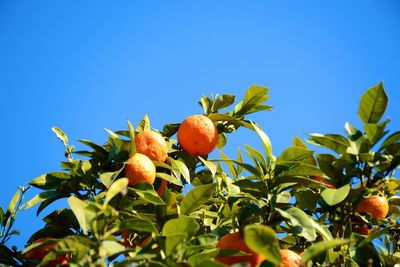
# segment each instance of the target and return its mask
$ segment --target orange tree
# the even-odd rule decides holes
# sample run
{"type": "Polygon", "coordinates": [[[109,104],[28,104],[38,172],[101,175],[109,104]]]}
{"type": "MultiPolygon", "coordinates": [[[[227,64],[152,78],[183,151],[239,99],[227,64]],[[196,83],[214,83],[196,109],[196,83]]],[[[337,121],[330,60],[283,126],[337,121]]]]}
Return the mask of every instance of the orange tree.
{"type": "Polygon", "coordinates": [[[268,98],[268,89],[254,84],[246,92],[243,99],[235,105],[235,96],[227,94],[200,98],[203,114],[189,117],[183,123],[166,124],[161,131],[152,130],[146,114],[135,129],[129,121],[127,130],[108,131],[109,137],[103,145],[86,140],[78,140],[88,148],[77,152],[68,142],[67,135],[59,128],[52,128],[64,145],[66,160],[61,163],[62,171],[46,173],[29,182],[30,186],[44,190],[26,203],[22,198],[27,189],[21,187],[6,210],[0,209],[0,262],[7,265],[22,266],[54,266],[58,265],[81,266],[222,266],[235,264],[239,266],[392,266],[400,261],[399,193],[400,183],[394,172],[400,164],[400,132],[389,133],[386,128],[390,120],[382,120],[388,100],[383,84],[379,83],[365,92],[361,99],[358,114],[363,124],[362,130],[346,122],[344,134],[310,134],[307,143],[322,147],[317,154],[296,136],[291,145],[278,156],[274,156],[270,140],[260,126],[246,117],[250,114],[272,109],[264,103],[268,98]],[[12,229],[18,211],[38,205],[37,214],[46,212],[44,227],[31,235],[23,251],[7,247],[7,241],[18,231],[12,229]],[[240,127],[246,127],[259,136],[263,150],[244,144],[244,158],[240,148],[234,158],[222,152],[229,134],[234,132],[240,127]],[[61,199],[67,199],[69,207],[49,211],[49,204],[61,199]],[[220,157],[212,159],[206,155],[217,147],[220,157]]]}

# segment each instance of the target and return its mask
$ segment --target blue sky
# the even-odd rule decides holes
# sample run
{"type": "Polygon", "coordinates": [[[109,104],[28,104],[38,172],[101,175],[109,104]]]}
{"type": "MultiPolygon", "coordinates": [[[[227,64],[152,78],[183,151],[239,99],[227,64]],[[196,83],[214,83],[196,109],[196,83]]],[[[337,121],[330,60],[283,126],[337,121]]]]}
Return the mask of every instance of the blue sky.
{"type": "MultiPolygon", "coordinates": [[[[136,124],[144,114],[148,113],[154,128],[161,128],[165,123],[179,122],[189,115],[202,112],[197,102],[203,94],[232,93],[242,97],[245,90],[253,83],[271,88],[269,104],[275,107],[272,111],[250,117],[260,124],[272,140],[274,153],[278,155],[291,141],[294,136],[305,138],[307,132],[341,133],[346,120],[361,127],[357,115],[358,101],[365,90],[383,80],[390,98],[386,116],[392,119],[390,130],[400,129],[399,113],[400,87],[400,5],[397,1],[158,1],[0,1],[0,49],[1,129],[2,151],[0,159],[3,164],[0,204],[6,207],[17,187],[46,172],[60,170],[59,164],[63,157],[63,147],[51,131],[51,126],[58,126],[68,134],[72,144],[83,149],[76,139],[88,139],[101,143],[108,138],[104,128],[115,130],[126,128],[126,119],[136,124]]],[[[21,212],[17,228],[23,233],[9,243],[21,248],[31,233],[41,227],[40,220],[34,219],[35,209],[21,212]]],[[[259,147],[259,142],[255,134],[244,129],[230,136],[225,152],[231,154],[244,143],[259,147]]],[[[30,197],[38,191],[31,191],[30,197]]]]}

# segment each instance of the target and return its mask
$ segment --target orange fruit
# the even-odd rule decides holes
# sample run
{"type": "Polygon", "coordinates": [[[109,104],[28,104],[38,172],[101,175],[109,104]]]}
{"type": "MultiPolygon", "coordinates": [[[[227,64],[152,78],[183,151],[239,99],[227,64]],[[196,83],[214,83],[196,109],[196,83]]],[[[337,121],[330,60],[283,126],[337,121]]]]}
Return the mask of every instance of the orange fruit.
{"type": "Polygon", "coordinates": [[[301,256],[291,250],[285,249],[281,249],[280,252],[283,264],[278,265],[281,267],[299,267],[301,264],[301,256]]]}
{"type": "Polygon", "coordinates": [[[389,211],[389,205],[387,199],[383,196],[371,196],[373,197],[366,198],[360,201],[356,206],[353,212],[357,212],[361,213],[365,212],[371,214],[373,219],[384,219],[387,215],[389,211]]]}
{"type": "Polygon", "coordinates": [[[178,141],[182,148],[188,153],[193,156],[205,156],[209,154],[216,147],[218,140],[218,132],[216,127],[212,121],[207,117],[203,115],[192,115],[185,119],[181,124],[179,128],[177,133],[178,141]]]}
{"type": "Polygon", "coordinates": [[[323,179],[325,178],[319,176],[315,176],[314,179],[326,185],[328,189],[329,188],[336,188],[334,185],[326,181],[326,179],[323,179]]]}
{"type": "MultiPolygon", "coordinates": [[[[48,244],[36,248],[27,252],[25,255],[25,258],[29,259],[29,260],[41,262],[45,256],[49,253],[49,250],[53,249],[55,246],[55,244],[48,244]]],[[[68,255],[61,255],[57,256],[55,260],[52,261],[45,266],[49,267],[54,267],[58,265],[60,265],[67,264],[70,258],[70,255],[66,254],[68,255]]],[[[46,238],[41,238],[36,240],[32,243],[39,243],[44,242],[48,239],[46,238]]]]}
{"type": "Polygon", "coordinates": [[[222,249],[234,250],[238,250],[250,254],[246,256],[232,256],[218,257],[214,259],[217,261],[228,265],[232,265],[238,263],[249,263],[252,267],[256,266],[261,263],[264,259],[264,257],[252,251],[245,243],[243,236],[239,233],[229,233],[231,234],[224,235],[219,241],[215,247],[222,249]]]}
{"type": "Polygon", "coordinates": [[[156,171],[155,165],[153,163],[150,158],[143,154],[139,153],[135,153],[135,154],[131,156],[125,166],[125,175],[129,181],[129,185],[132,186],[145,182],[153,184],[155,179],[156,171]]]}
{"type": "Polygon", "coordinates": [[[164,162],[166,159],[168,150],[167,145],[163,137],[158,133],[150,130],[146,130],[139,133],[135,136],[135,141],[136,151],[149,157],[151,160],[164,162]]]}

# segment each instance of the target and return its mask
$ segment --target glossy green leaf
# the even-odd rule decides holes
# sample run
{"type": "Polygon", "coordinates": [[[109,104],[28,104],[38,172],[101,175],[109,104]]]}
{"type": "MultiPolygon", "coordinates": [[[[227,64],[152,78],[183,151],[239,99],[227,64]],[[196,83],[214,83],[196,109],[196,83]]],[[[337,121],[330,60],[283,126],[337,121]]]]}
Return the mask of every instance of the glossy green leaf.
{"type": "Polygon", "coordinates": [[[226,114],[214,113],[212,113],[207,116],[207,117],[214,122],[228,122],[233,125],[238,127],[241,126],[245,127],[249,129],[253,129],[253,126],[248,122],[244,120],[236,118],[230,115],[226,114]]]}
{"type": "Polygon", "coordinates": [[[270,97],[266,94],[268,94],[269,89],[261,86],[256,85],[252,85],[246,92],[242,101],[241,101],[236,105],[234,109],[234,113],[240,115],[248,114],[261,110],[270,110],[271,108],[272,107],[261,105],[270,97]]]}
{"type": "Polygon", "coordinates": [[[91,220],[92,221],[96,216],[96,212],[92,209],[90,208],[88,203],[81,200],[73,196],[72,196],[68,198],[68,203],[75,216],[85,234],[90,227],[91,220]]]}
{"type": "Polygon", "coordinates": [[[301,209],[294,207],[292,207],[284,211],[280,209],[277,209],[283,218],[284,217],[287,223],[291,228],[292,230],[296,235],[304,237],[305,239],[309,241],[313,241],[315,240],[317,236],[313,223],[313,218],[308,215],[303,211],[301,209]]]}
{"type": "Polygon", "coordinates": [[[28,209],[46,200],[55,198],[56,197],[62,195],[62,193],[58,191],[46,191],[39,194],[38,194],[30,200],[25,203],[25,209],[28,209]]]}
{"type": "Polygon", "coordinates": [[[124,251],[125,251],[125,247],[123,245],[116,241],[107,240],[103,240],[99,248],[99,256],[102,257],[110,257],[110,256],[118,254],[124,251]]]}
{"type": "Polygon", "coordinates": [[[173,169],[182,175],[185,180],[189,183],[190,183],[190,173],[188,168],[185,163],[178,159],[179,160],[175,160],[170,157],[168,158],[171,163],[173,169]]]}
{"type": "Polygon", "coordinates": [[[346,244],[350,243],[352,241],[345,239],[335,239],[331,240],[326,240],[315,243],[306,249],[303,255],[301,263],[304,264],[308,262],[317,256],[323,253],[332,248],[346,244]]]}
{"type": "Polygon", "coordinates": [[[390,120],[388,119],[381,123],[377,124],[372,123],[367,123],[364,125],[364,129],[368,137],[372,144],[374,144],[380,140],[388,131],[385,131],[385,128],[387,124],[388,124],[390,120]]]}
{"type": "Polygon", "coordinates": [[[188,237],[192,236],[196,234],[200,228],[200,226],[196,221],[195,219],[185,216],[181,216],[181,217],[173,219],[168,220],[164,225],[163,229],[162,230],[162,235],[165,236],[173,236],[179,234],[180,234],[184,235],[188,237]]]}
{"type": "Polygon", "coordinates": [[[282,261],[280,254],[280,248],[278,239],[274,230],[268,226],[262,225],[247,225],[244,230],[244,237],[246,245],[253,251],[264,256],[269,261],[274,264],[280,264],[282,261]]]}
{"type": "Polygon", "coordinates": [[[67,146],[68,144],[68,138],[67,136],[60,128],[56,127],[52,127],[52,130],[61,141],[63,142],[64,146],[67,146]]]}
{"type": "Polygon", "coordinates": [[[146,130],[150,130],[151,128],[151,126],[149,118],[147,114],[145,114],[141,120],[139,124],[136,129],[136,131],[141,132],[146,130]]]}
{"type": "Polygon", "coordinates": [[[51,173],[45,174],[40,176],[29,182],[29,184],[35,187],[46,190],[53,189],[55,189],[59,187],[63,181],[65,181],[71,178],[69,173],[63,172],[53,172],[51,173]]]}
{"type": "Polygon", "coordinates": [[[211,172],[214,177],[215,173],[216,175],[217,167],[215,163],[211,161],[208,161],[199,156],[200,157],[198,157],[201,161],[211,172]]]}
{"type": "Polygon", "coordinates": [[[8,209],[7,209],[9,213],[13,213],[14,212],[20,198],[20,192],[21,194],[20,189],[18,189],[11,200],[8,206],[8,209]]]}
{"type": "Polygon", "coordinates": [[[129,187],[129,190],[132,190],[144,200],[150,203],[152,203],[156,205],[165,205],[165,204],[154,189],[152,185],[148,183],[139,183],[133,187],[129,187]]]}
{"type": "Polygon", "coordinates": [[[254,129],[260,138],[262,142],[266,155],[269,161],[272,161],[274,157],[272,153],[272,145],[270,140],[268,136],[262,130],[260,127],[253,123],[252,124],[252,125],[254,129]]]}
{"type": "Polygon", "coordinates": [[[218,139],[217,146],[215,146],[219,149],[223,148],[226,144],[227,142],[227,138],[225,133],[219,133],[218,135],[218,139]]]}
{"type": "Polygon", "coordinates": [[[170,175],[166,173],[161,172],[157,172],[156,175],[156,177],[160,178],[176,185],[181,186],[182,186],[182,185],[181,181],[170,175]]]}
{"type": "Polygon", "coordinates": [[[147,233],[157,233],[158,231],[155,225],[151,222],[147,220],[139,218],[132,218],[124,221],[121,226],[124,229],[130,231],[135,231],[147,233]]]}
{"type": "Polygon", "coordinates": [[[396,132],[387,137],[380,147],[379,150],[382,150],[389,146],[398,142],[400,142],[400,131],[396,132]]]}
{"type": "Polygon", "coordinates": [[[129,155],[130,157],[134,154],[136,153],[136,147],[134,139],[135,141],[135,133],[134,128],[130,121],[128,119],[128,125],[129,133],[130,141],[131,139],[129,150],[129,155]]]}
{"type": "Polygon", "coordinates": [[[213,106],[213,110],[216,112],[217,110],[225,108],[229,106],[235,102],[235,95],[229,94],[224,94],[220,96],[216,99],[216,100],[213,106]]]}
{"type": "Polygon", "coordinates": [[[321,193],[321,196],[325,203],[329,205],[329,206],[333,206],[338,204],[345,200],[349,193],[351,188],[351,185],[347,184],[337,189],[329,188],[324,189],[321,193]]]}
{"type": "Polygon", "coordinates": [[[107,191],[106,196],[104,203],[104,206],[106,206],[112,198],[127,188],[129,181],[127,178],[121,178],[112,183],[112,184],[107,191]]]}
{"type": "Polygon", "coordinates": [[[116,180],[119,175],[123,170],[124,169],[123,167],[125,166],[123,166],[118,170],[113,172],[109,172],[101,173],[100,175],[100,179],[101,181],[107,188],[111,186],[112,183],[116,180]]]}
{"type": "Polygon", "coordinates": [[[337,153],[342,154],[346,153],[347,148],[351,145],[348,139],[340,135],[334,134],[310,134],[310,138],[306,140],[312,144],[325,147],[331,149],[337,153]]]}
{"type": "Polygon", "coordinates": [[[182,201],[180,206],[182,215],[183,214],[189,214],[194,211],[198,208],[200,207],[211,198],[214,192],[215,186],[215,184],[206,184],[208,185],[204,185],[196,187],[189,191],[184,197],[182,201]]]}
{"type": "Polygon", "coordinates": [[[380,83],[369,89],[365,92],[361,99],[358,112],[358,115],[361,121],[365,123],[377,123],[381,118],[385,112],[388,101],[388,97],[384,89],[382,81],[380,83]]]}
{"type": "Polygon", "coordinates": [[[292,141],[292,145],[298,147],[303,148],[308,150],[307,145],[298,137],[294,137],[292,141]]]}
{"type": "Polygon", "coordinates": [[[277,164],[299,163],[305,161],[311,157],[312,157],[313,153],[313,151],[311,151],[305,148],[298,146],[293,146],[284,150],[281,154],[277,159],[277,164]]]}

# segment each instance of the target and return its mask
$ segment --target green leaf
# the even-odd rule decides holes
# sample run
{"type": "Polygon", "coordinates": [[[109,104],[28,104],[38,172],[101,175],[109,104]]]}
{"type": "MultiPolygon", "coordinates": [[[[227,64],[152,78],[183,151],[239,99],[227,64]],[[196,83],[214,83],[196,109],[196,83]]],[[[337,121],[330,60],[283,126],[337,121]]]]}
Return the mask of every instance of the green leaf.
{"type": "Polygon", "coordinates": [[[212,100],[209,98],[205,96],[202,96],[199,102],[200,105],[202,106],[204,114],[209,114],[211,111],[212,100]]]}
{"type": "Polygon", "coordinates": [[[352,240],[342,239],[334,239],[332,240],[326,240],[315,243],[306,249],[303,255],[301,263],[304,264],[308,262],[314,258],[322,253],[326,252],[329,249],[346,244],[350,243],[351,241],[352,240]]]}
{"type": "Polygon", "coordinates": [[[400,131],[398,131],[392,134],[388,137],[385,140],[382,144],[379,149],[380,151],[391,145],[396,143],[400,141],[400,131]]]}
{"type": "Polygon", "coordinates": [[[8,212],[12,214],[17,206],[20,196],[20,189],[18,189],[14,195],[8,206],[8,212]]]}
{"type": "Polygon", "coordinates": [[[99,248],[99,256],[102,257],[109,257],[113,255],[115,255],[124,251],[125,251],[125,247],[123,245],[116,241],[107,240],[103,240],[99,248]]]}
{"type": "Polygon", "coordinates": [[[46,190],[53,189],[55,189],[59,187],[63,181],[65,181],[71,178],[69,173],[63,172],[53,172],[51,173],[45,174],[40,176],[29,182],[29,184],[35,187],[46,190]]]}
{"type": "Polygon", "coordinates": [[[325,240],[332,240],[333,238],[333,237],[327,226],[319,224],[319,223],[314,220],[312,220],[312,223],[317,233],[325,240]]]}
{"type": "Polygon", "coordinates": [[[264,149],[267,157],[270,162],[272,161],[274,157],[272,153],[272,145],[270,140],[268,136],[262,130],[262,129],[252,122],[251,123],[254,129],[260,138],[262,142],[263,146],[264,149]]]}
{"type": "Polygon", "coordinates": [[[165,236],[183,235],[187,237],[190,237],[196,234],[200,228],[200,226],[196,221],[195,219],[186,216],[182,216],[180,217],[175,219],[171,219],[166,222],[162,230],[162,235],[165,236]]]}
{"type": "Polygon", "coordinates": [[[329,188],[324,189],[321,193],[321,196],[324,201],[330,206],[333,206],[338,204],[345,200],[349,193],[351,188],[351,185],[347,184],[337,189],[329,188]]]}
{"type": "Polygon", "coordinates": [[[149,118],[147,114],[146,113],[140,122],[136,129],[137,132],[141,132],[146,130],[150,130],[151,128],[150,122],[149,118]]]}
{"type": "Polygon", "coordinates": [[[113,183],[107,191],[105,200],[103,205],[106,206],[112,198],[122,191],[127,188],[129,181],[127,178],[120,178],[113,183]]]}
{"type": "Polygon", "coordinates": [[[83,201],[73,196],[72,196],[68,198],[68,204],[70,205],[71,209],[75,215],[76,219],[78,220],[79,224],[84,232],[85,233],[87,233],[87,231],[90,227],[90,224],[92,220],[96,217],[96,211],[89,207],[89,203],[83,201]]]}
{"type": "Polygon", "coordinates": [[[156,175],[156,177],[160,178],[167,181],[179,186],[182,186],[181,182],[174,177],[168,174],[161,172],[157,172],[156,175]]]}
{"type": "Polygon", "coordinates": [[[155,225],[151,222],[147,220],[139,218],[132,218],[127,220],[126,220],[122,223],[121,228],[126,230],[142,232],[149,233],[157,233],[158,231],[155,225]]]}
{"type": "Polygon", "coordinates": [[[169,156],[170,163],[171,161],[171,165],[173,169],[173,170],[178,171],[184,178],[189,184],[190,182],[190,174],[189,170],[184,162],[183,163],[180,159],[176,160],[175,160],[170,157],[169,156]]]}
{"type": "Polygon", "coordinates": [[[223,148],[226,144],[227,142],[227,138],[225,133],[219,133],[218,135],[217,148],[219,149],[223,148]]]}
{"type": "Polygon", "coordinates": [[[168,124],[164,125],[162,133],[167,137],[171,137],[172,136],[178,131],[180,124],[181,123],[178,123],[174,124],[168,124]]]}
{"type": "Polygon", "coordinates": [[[225,108],[229,106],[235,102],[235,95],[229,94],[224,94],[220,96],[216,99],[216,100],[213,106],[213,108],[214,112],[219,111],[217,110],[221,109],[225,108]]]}
{"type": "Polygon", "coordinates": [[[198,158],[202,161],[202,162],[211,172],[213,176],[216,174],[217,168],[216,164],[214,162],[208,161],[199,156],[198,158]]]}
{"type": "MultiPolygon", "coordinates": [[[[231,174],[233,179],[236,180],[237,176],[236,170],[232,162],[230,161],[224,161],[228,168],[231,174]]],[[[218,150],[219,153],[224,160],[229,160],[229,157],[220,150],[218,150]]]]}
{"type": "Polygon", "coordinates": [[[131,157],[135,152],[136,154],[135,137],[135,132],[133,126],[129,120],[128,121],[128,125],[130,140],[131,140],[130,144],[129,153],[129,157],[131,157]]]}
{"type": "Polygon", "coordinates": [[[359,106],[358,115],[361,121],[365,123],[376,123],[380,120],[384,113],[386,109],[388,101],[388,97],[384,89],[382,81],[380,83],[369,89],[365,92],[361,99],[361,101],[359,106]]]}
{"type": "Polygon", "coordinates": [[[271,228],[267,226],[263,225],[247,225],[244,230],[244,237],[246,245],[253,251],[264,256],[269,261],[274,264],[280,264],[282,261],[280,254],[280,249],[279,242],[276,235],[275,231],[271,228]]]}
{"type": "Polygon", "coordinates": [[[280,209],[277,209],[283,218],[284,217],[287,223],[291,228],[292,230],[296,235],[304,237],[306,240],[310,241],[314,241],[317,237],[313,222],[313,218],[308,215],[303,211],[301,209],[294,207],[292,207],[284,211],[280,209]]]}
{"type": "Polygon", "coordinates": [[[384,234],[388,233],[389,231],[389,227],[384,227],[386,228],[381,229],[378,231],[374,232],[366,238],[365,238],[356,246],[360,248],[370,243],[371,242],[375,239],[382,236],[384,234]]]}
{"type": "Polygon", "coordinates": [[[385,131],[385,128],[387,124],[388,124],[390,120],[388,119],[383,122],[378,124],[371,123],[367,123],[364,125],[364,129],[368,137],[372,144],[374,144],[380,140],[388,131],[385,131]]]}
{"type": "Polygon", "coordinates": [[[306,145],[300,138],[296,137],[294,137],[292,141],[292,145],[298,147],[303,148],[308,150],[308,149],[306,145]]]}
{"type": "Polygon", "coordinates": [[[299,163],[305,161],[311,157],[312,157],[313,153],[313,151],[307,149],[302,147],[297,146],[293,146],[284,150],[281,154],[277,159],[277,164],[278,164],[299,163]]]}
{"type": "Polygon", "coordinates": [[[261,105],[270,97],[266,94],[268,94],[269,89],[261,86],[256,85],[252,85],[246,92],[244,96],[244,99],[236,105],[234,109],[234,113],[238,115],[243,115],[252,113],[261,110],[270,110],[271,108],[272,107],[261,105]]]}
{"type": "Polygon", "coordinates": [[[101,181],[107,188],[111,186],[111,185],[122,171],[123,171],[124,167],[123,165],[119,170],[113,172],[109,172],[101,173],[99,176],[101,181]]]}
{"type": "Polygon", "coordinates": [[[310,134],[311,138],[307,139],[308,142],[312,144],[325,147],[331,149],[337,153],[342,154],[346,153],[347,148],[351,145],[348,139],[340,135],[334,134],[325,134],[327,135],[319,134],[310,134]]]}
{"type": "Polygon", "coordinates": [[[296,193],[296,206],[303,210],[307,209],[309,211],[314,212],[315,210],[318,198],[318,194],[313,190],[308,188],[302,188],[304,189],[299,189],[296,193]]]}
{"type": "Polygon", "coordinates": [[[67,146],[68,144],[68,138],[67,136],[60,128],[56,127],[52,127],[52,130],[61,141],[63,142],[64,146],[67,146]]]}
{"type": "Polygon", "coordinates": [[[208,185],[204,185],[196,187],[189,191],[184,197],[182,201],[180,206],[182,215],[183,214],[189,214],[194,211],[206,202],[211,198],[214,192],[215,186],[215,184],[206,184],[208,185]]]}
{"type": "Polygon", "coordinates": [[[219,121],[224,122],[228,122],[233,125],[237,127],[242,126],[247,128],[253,130],[253,126],[248,122],[244,120],[236,118],[230,115],[226,114],[214,113],[212,113],[206,116],[214,122],[218,122],[219,121]]]}
{"type": "Polygon", "coordinates": [[[46,200],[51,199],[52,199],[61,195],[62,195],[62,193],[58,191],[47,191],[39,194],[38,194],[30,200],[25,203],[25,209],[28,209],[46,200]]]}
{"type": "Polygon", "coordinates": [[[334,180],[337,180],[338,177],[343,175],[340,172],[335,169],[334,164],[334,163],[337,159],[336,157],[330,154],[318,154],[317,157],[318,166],[323,172],[325,174],[329,177],[334,180]]]}
{"type": "Polygon", "coordinates": [[[80,229],[79,223],[78,222],[72,210],[65,208],[57,210],[56,210],[51,213],[44,218],[43,219],[44,223],[45,221],[47,225],[54,225],[58,227],[65,228],[65,229],[72,228],[77,231],[80,229]]]}
{"type": "Polygon", "coordinates": [[[318,168],[314,166],[305,164],[300,164],[295,166],[289,170],[285,172],[284,171],[284,176],[322,176],[323,174],[323,172],[318,168]]]}
{"type": "Polygon", "coordinates": [[[165,205],[164,201],[162,200],[154,189],[152,185],[148,183],[139,183],[133,187],[129,187],[129,190],[132,190],[143,199],[150,203],[152,203],[156,205],[165,205]]]}
{"type": "Polygon", "coordinates": [[[248,145],[244,144],[244,145],[249,152],[250,153],[251,153],[250,157],[254,157],[252,158],[257,159],[258,163],[265,169],[267,168],[267,164],[264,158],[264,157],[261,152],[254,148],[248,145]]]}

